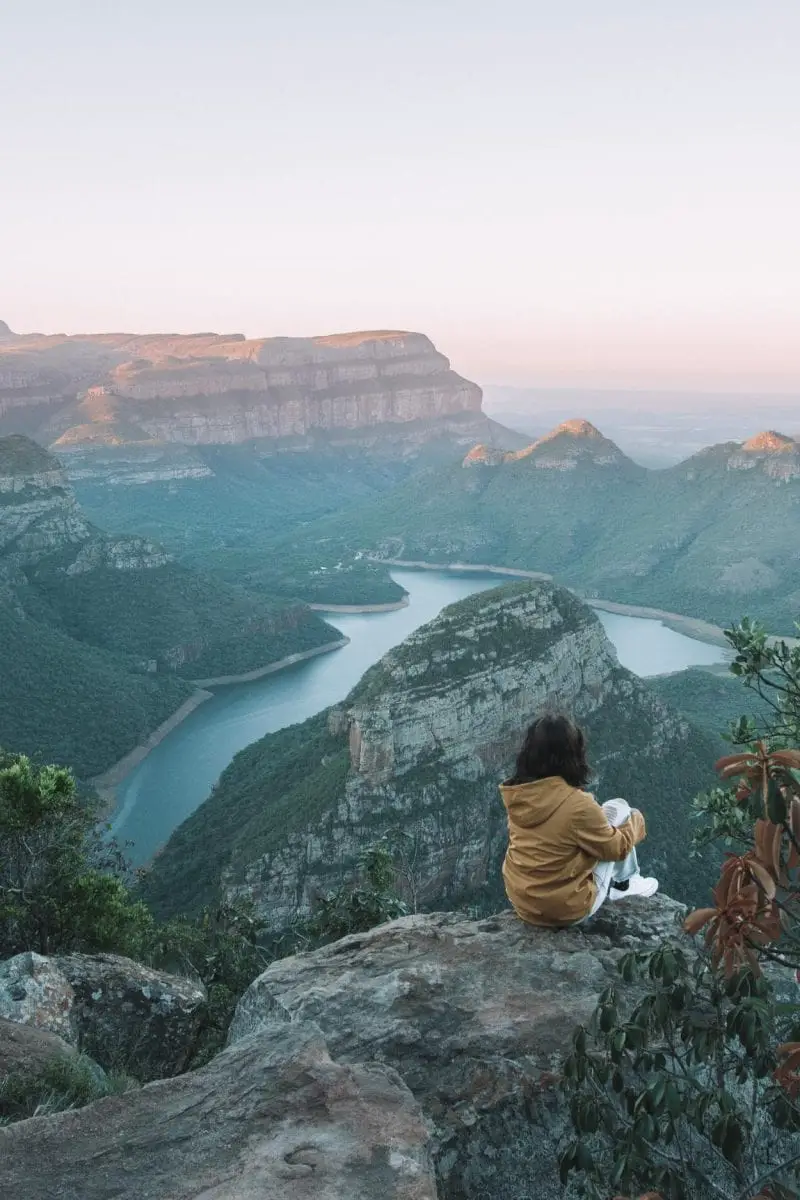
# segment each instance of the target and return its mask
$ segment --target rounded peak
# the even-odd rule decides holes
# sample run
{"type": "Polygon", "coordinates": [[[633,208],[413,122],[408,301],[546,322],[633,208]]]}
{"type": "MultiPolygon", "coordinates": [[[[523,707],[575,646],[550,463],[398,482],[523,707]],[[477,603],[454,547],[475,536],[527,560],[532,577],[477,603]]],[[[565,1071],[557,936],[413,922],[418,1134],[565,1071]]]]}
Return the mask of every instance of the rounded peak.
{"type": "Polygon", "coordinates": [[[576,418],[567,420],[555,428],[548,436],[552,437],[561,434],[568,434],[573,436],[595,438],[601,439],[605,436],[588,420],[580,418],[576,418]]]}
{"type": "Polygon", "coordinates": [[[767,430],[759,433],[742,444],[742,450],[753,452],[778,452],[797,449],[798,445],[796,441],[790,437],[773,430],[767,430]]]}

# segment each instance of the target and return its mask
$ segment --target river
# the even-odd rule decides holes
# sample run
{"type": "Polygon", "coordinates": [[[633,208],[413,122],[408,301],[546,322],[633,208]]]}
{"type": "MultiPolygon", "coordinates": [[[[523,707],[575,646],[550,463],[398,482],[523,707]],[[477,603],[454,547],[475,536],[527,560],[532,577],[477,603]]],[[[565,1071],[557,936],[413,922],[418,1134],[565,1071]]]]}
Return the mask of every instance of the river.
{"type": "MultiPolygon", "coordinates": [[[[410,605],[392,612],[327,615],[326,620],[351,640],[347,646],[252,682],[222,687],[156,746],[117,788],[118,805],[111,831],[120,842],[129,843],[126,853],[136,865],[148,861],[175,829],[202,802],[235,754],[264,734],[301,721],[345,697],[372,664],[421,625],[433,619],[446,605],[503,583],[503,579],[488,573],[459,573],[394,569],[391,576],[410,593],[410,605]]],[[[622,664],[644,677],[693,666],[723,662],[726,651],[666,628],[660,621],[598,611],[598,615],[616,649],[622,664]]]]}

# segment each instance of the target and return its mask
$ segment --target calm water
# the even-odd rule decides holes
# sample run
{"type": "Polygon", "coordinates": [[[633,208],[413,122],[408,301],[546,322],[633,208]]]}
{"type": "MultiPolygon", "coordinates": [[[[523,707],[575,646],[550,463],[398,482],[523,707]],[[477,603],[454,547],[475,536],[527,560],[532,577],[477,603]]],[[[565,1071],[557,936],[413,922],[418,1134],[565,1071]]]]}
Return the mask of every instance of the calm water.
{"type": "MultiPolygon", "coordinates": [[[[174,829],[202,802],[235,754],[266,733],[299,722],[346,696],[370,665],[421,625],[433,619],[444,606],[504,582],[502,577],[484,574],[395,570],[391,574],[411,594],[409,607],[393,612],[372,614],[331,614],[327,620],[351,640],[348,646],[254,682],[221,688],[160,743],[118,788],[119,809],[112,828],[117,839],[134,843],[129,854],[136,864],[146,861],[162,846],[174,829]]],[[[723,660],[723,650],[670,631],[657,621],[597,612],[624,665],[644,676],[723,660]]]]}

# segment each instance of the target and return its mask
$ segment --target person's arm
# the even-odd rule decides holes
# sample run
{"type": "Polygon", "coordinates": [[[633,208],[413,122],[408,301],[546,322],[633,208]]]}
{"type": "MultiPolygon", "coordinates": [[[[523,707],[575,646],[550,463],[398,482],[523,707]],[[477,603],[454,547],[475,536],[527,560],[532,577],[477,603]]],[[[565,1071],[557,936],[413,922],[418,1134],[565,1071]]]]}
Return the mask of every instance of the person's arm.
{"type": "Polygon", "coordinates": [[[575,812],[573,829],[576,840],[581,849],[599,861],[622,861],[647,834],[643,815],[636,809],[632,810],[630,819],[618,828],[612,828],[599,804],[587,795],[584,801],[575,812]]]}

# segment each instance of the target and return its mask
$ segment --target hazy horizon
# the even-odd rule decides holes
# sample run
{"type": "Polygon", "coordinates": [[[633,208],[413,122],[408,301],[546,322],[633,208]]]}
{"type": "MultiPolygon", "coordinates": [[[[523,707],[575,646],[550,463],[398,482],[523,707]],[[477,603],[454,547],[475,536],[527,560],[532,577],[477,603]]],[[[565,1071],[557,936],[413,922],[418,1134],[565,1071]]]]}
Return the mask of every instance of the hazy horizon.
{"type": "Polygon", "coordinates": [[[307,336],[354,329],[401,328],[427,332],[461,373],[486,385],[780,395],[800,392],[800,240],[796,234],[800,164],[791,151],[800,130],[795,50],[800,34],[800,8],[787,1],[695,5],[685,0],[646,6],[627,0],[556,7],[534,0],[438,1],[297,0],[291,7],[232,0],[223,11],[201,0],[120,7],[45,0],[33,10],[17,6],[4,18],[0,95],[7,118],[0,132],[6,186],[0,194],[0,316],[18,332],[173,331],[220,330],[255,336],[307,336]]]}

